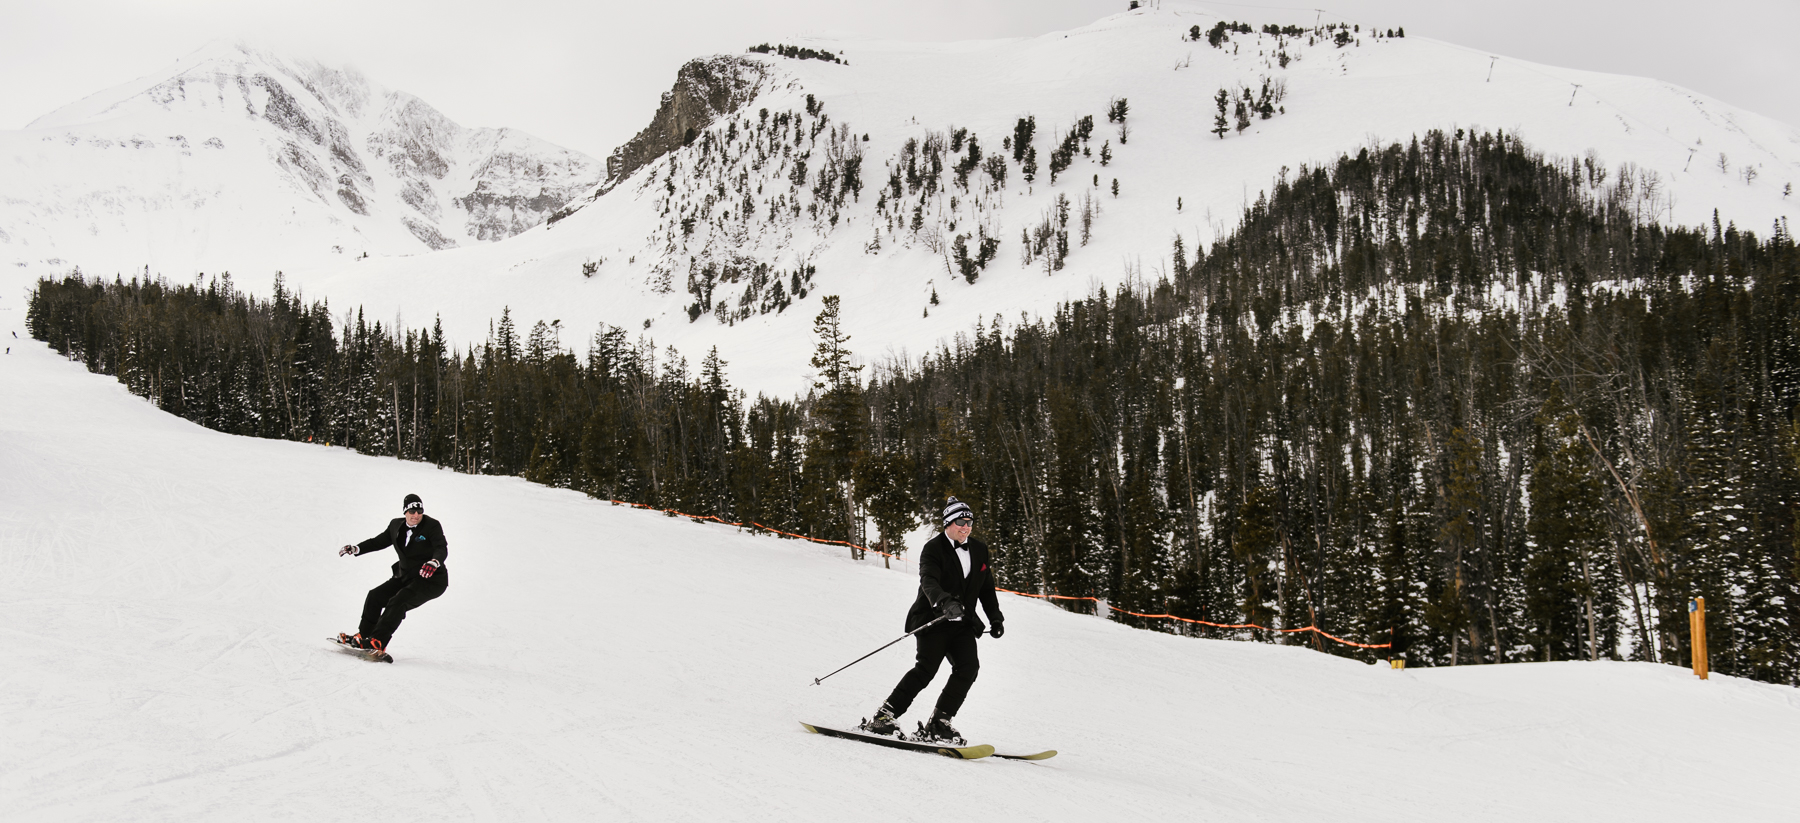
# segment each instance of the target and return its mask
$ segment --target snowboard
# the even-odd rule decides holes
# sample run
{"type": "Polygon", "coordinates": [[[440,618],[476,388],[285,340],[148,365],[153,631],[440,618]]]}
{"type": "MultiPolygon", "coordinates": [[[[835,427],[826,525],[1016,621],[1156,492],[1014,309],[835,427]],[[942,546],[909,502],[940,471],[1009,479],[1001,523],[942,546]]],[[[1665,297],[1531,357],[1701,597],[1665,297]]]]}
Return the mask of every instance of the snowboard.
{"type": "Polygon", "coordinates": [[[861,732],[816,725],[802,722],[802,726],[810,732],[826,736],[858,741],[886,747],[937,754],[957,759],[971,760],[994,755],[994,747],[986,745],[978,745],[957,747],[942,743],[927,743],[869,734],[861,732]]]}
{"type": "Polygon", "coordinates": [[[997,752],[991,756],[1001,759],[1033,761],[1045,760],[1055,756],[1059,753],[1055,750],[1047,750],[1031,754],[1005,754],[997,752]]]}
{"type": "Polygon", "coordinates": [[[360,649],[343,643],[334,637],[327,637],[328,641],[338,650],[371,662],[377,662],[394,663],[393,658],[384,651],[360,649]]]}

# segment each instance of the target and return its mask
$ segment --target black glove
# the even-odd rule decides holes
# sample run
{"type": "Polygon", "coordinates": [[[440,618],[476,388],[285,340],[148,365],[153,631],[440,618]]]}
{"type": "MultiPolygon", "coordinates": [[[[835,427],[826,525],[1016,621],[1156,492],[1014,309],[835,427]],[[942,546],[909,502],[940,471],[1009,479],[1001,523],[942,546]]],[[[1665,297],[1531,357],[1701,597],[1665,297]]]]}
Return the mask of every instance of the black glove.
{"type": "Polygon", "coordinates": [[[355,545],[345,545],[339,552],[339,556],[357,556],[360,552],[359,547],[355,545]]]}
{"type": "Polygon", "coordinates": [[[964,614],[964,609],[961,603],[953,597],[944,600],[939,607],[944,617],[951,620],[955,620],[961,618],[964,614]]]}
{"type": "Polygon", "coordinates": [[[997,639],[1001,637],[1004,633],[1003,622],[999,620],[995,620],[990,627],[989,633],[991,637],[997,639]]]}

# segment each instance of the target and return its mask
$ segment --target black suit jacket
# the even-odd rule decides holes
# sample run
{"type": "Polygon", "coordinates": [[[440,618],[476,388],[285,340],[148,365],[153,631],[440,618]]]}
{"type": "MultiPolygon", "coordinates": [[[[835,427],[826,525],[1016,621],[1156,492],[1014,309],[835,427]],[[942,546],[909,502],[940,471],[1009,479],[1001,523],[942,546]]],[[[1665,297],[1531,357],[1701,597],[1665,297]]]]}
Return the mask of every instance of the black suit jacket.
{"type": "MultiPolygon", "coordinates": [[[[359,543],[358,555],[393,547],[399,558],[392,568],[394,576],[416,575],[418,570],[426,561],[435,559],[442,565],[447,557],[447,543],[440,522],[426,514],[414,529],[411,542],[407,540],[408,529],[404,517],[394,519],[381,534],[359,543]]],[[[447,582],[447,570],[441,570],[435,574],[447,582]]]]}
{"type": "Polygon", "coordinates": [[[912,632],[941,614],[939,606],[944,600],[954,597],[963,605],[965,611],[962,622],[945,621],[927,631],[933,632],[961,627],[969,629],[978,634],[987,628],[976,615],[975,606],[978,600],[989,618],[998,623],[1004,620],[999,608],[986,545],[973,537],[965,544],[970,554],[970,570],[966,578],[950,539],[940,532],[922,548],[919,554],[920,586],[918,595],[907,616],[906,631],[912,632]]]}

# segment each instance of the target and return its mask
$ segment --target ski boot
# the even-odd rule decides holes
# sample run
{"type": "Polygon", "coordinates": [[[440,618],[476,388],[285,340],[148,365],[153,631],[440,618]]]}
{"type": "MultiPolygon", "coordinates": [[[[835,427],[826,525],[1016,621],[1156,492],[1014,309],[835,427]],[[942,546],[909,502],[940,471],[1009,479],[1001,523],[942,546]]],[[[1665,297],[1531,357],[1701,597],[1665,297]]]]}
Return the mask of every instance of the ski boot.
{"type": "Polygon", "coordinates": [[[349,649],[361,652],[361,656],[371,661],[392,663],[393,659],[385,650],[385,643],[378,639],[370,637],[365,637],[360,634],[352,635],[341,633],[334,640],[349,649]]]}
{"type": "Polygon", "coordinates": [[[355,635],[348,635],[340,633],[338,640],[341,644],[357,649],[372,652],[375,657],[385,656],[385,645],[381,640],[371,637],[365,637],[359,634],[355,635]]]}
{"type": "Polygon", "coordinates": [[[946,743],[957,746],[963,746],[968,743],[951,724],[951,716],[940,711],[934,714],[929,723],[920,724],[916,739],[921,742],[940,743],[946,743]]]}
{"type": "Polygon", "coordinates": [[[896,715],[885,702],[875,714],[873,720],[864,720],[858,727],[866,733],[883,736],[903,737],[896,722],[896,715]]]}

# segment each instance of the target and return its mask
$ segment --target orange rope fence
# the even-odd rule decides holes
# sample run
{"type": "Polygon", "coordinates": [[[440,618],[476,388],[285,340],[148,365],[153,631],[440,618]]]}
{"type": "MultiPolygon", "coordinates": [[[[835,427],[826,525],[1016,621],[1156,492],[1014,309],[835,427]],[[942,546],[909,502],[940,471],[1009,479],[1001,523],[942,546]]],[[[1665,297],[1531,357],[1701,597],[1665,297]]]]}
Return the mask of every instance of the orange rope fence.
{"type": "MultiPolygon", "coordinates": [[[[664,509],[632,502],[608,499],[613,504],[661,512],[674,516],[686,517],[696,522],[709,521],[740,528],[748,525],[764,531],[821,544],[838,545],[876,554],[892,559],[900,559],[899,555],[891,554],[849,542],[817,538],[779,530],[752,521],[740,522],[727,521],[715,516],[691,514],[672,509],[664,509]]],[[[1368,649],[1391,648],[1391,643],[1369,644],[1342,639],[1313,626],[1276,630],[1255,624],[1226,624],[1165,614],[1147,614],[1130,611],[1106,604],[1111,611],[1142,618],[1165,619],[1223,629],[1242,629],[1246,628],[1283,633],[1313,632],[1320,636],[1344,645],[1368,649]]],[[[996,588],[996,591],[1037,599],[1090,601],[1099,604],[1100,598],[1028,593],[996,588]]]]}
{"type": "MultiPolygon", "coordinates": [[[[1248,628],[1285,633],[1312,632],[1341,644],[1362,648],[1389,648],[1392,644],[1367,644],[1341,639],[1314,626],[1275,630],[1256,624],[1226,624],[1165,614],[1150,614],[1134,612],[1107,604],[1111,611],[1142,618],[1166,619],[1218,628],[1235,629],[1248,628]]],[[[1048,599],[1089,601],[1099,603],[1100,598],[1056,595],[1042,595],[1002,589],[996,590],[1025,597],[1048,599]]]]}
{"type": "Polygon", "coordinates": [[[609,499],[612,504],[661,512],[675,516],[686,517],[697,522],[702,521],[711,521],[740,528],[747,525],[765,531],[815,543],[838,545],[876,554],[892,559],[901,559],[899,554],[892,554],[845,541],[841,541],[817,538],[784,531],[763,525],[754,521],[740,522],[727,521],[715,516],[691,514],[672,509],[661,509],[648,505],[619,500],[609,499]]]}

